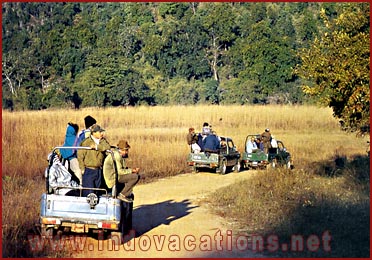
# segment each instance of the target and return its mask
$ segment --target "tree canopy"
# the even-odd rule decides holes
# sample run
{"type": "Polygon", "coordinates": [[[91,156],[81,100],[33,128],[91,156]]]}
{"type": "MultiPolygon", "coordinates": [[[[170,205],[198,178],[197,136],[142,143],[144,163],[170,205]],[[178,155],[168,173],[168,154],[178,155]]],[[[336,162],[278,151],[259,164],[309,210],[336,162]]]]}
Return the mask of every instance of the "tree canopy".
{"type": "Polygon", "coordinates": [[[341,124],[344,129],[350,131],[356,131],[361,134],[369,134],[370,116],[370,40],[369,26],[370,16],[369,4],[365,3],[356,6],[351,4],[344,5],[339,15],[333,20],[329,19],[324,9],[321,10],[321,16],[325,25],[324,29],[320,37],[315,40],[308,49],[304,49],[301,53],[302,62],[298,71],[300,75],[309,80],[309,84],[303,86],[304,92],[309,95],[318,97],[321,103],[326,105],[332,108],[335,117],[340,119],[341,124]]]}

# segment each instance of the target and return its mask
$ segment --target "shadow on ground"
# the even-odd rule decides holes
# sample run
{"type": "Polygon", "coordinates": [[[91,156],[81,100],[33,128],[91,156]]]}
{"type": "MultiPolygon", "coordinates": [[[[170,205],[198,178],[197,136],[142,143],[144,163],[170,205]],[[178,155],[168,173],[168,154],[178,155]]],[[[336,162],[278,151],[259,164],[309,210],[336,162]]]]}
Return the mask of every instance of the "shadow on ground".
{"type": "Polygon", "coordinates": [[[276,228],[276,232],[279,238],[279,246],[278,250],[281,257],[364,257],[368,258],[370,254],[370,238],[369,234],[370,226],[370,207],[368,202],[361,202],[354,204],[346,204],[339,202],[324,200],[315,206],[302,207],[298,207],[290,218],[282,225],[288,227],[289,223],[291,224],[291,230],[281,230],[281,226],[276,228]],[[288,249],[286,252],[282,250],[284,243],[288,249]]]}
{"type": "Polygon", "coordinates": [[[169,200],[154,204],[150,204],[142,205],[137,208],[133,209],[133,228],[136,232],[136,238],[161,225],[169,225],[171,222],[181,218],[190,214],[192,209],[198,206],[191,206],[191,202],[188,199],[178,202],[173,200],[169,200]]]}

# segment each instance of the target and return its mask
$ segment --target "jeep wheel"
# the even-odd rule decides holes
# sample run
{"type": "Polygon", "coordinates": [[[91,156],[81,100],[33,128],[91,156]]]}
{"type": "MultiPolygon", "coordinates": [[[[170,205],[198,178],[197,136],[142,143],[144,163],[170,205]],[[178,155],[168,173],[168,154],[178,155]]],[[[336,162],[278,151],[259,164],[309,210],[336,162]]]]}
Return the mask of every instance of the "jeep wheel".
{"type": "Polygon", "coordinates": [[[193,165],[192,172],[194,173],[198,173],[199,171],[198,167],[194,166],[193,165]]]}
{"type": "Polygon", "coordinates": [[[286,164],[286,168],[290,170],[291,168],[292,170],[292,166],[290,161],[289,160],[286,164]]]}
{"type": "Polygon", "coordinates": [[[248,168],[242,161],[240,164],[240,170],[243,170],[248,169],[248,168]]]}
{"type": "Polygon", "coordinates": [[[276,168],[277,164],[277,160],[275,159],[274,158],[270,164],[269,164],[271,168],[276,168]]]}
{"type": "Polygon", "coordinates": [[[237,161],[233,169],[235,173],[236,172],[239,172],[241,167],[241,165],[239,161],[237,161]]]}
{"type": "Polygon", "coordinates": [[[227,169],[227,165],[226,160],[223,160],[221,163],[220,167],[219,168],[218,172],[223,175],[226,174],[227,169]]]}
{"type": "Polygon", "coordinates": [[[123,243],[124,243],[124,239],[126,235],[128,235],[132,228],[132,219],[133,203],[125,202],[121,202],[121,217],[118,231],[112,231],[111,234],[111,238],[113,242],[115,245],[119,245],[123,243]]]}
{"type": "MultiPolygon", "coordinates": [[[[124,214],[124,218],[123,219],[124,224],[122,228],[122,233],[123,235],[127,235],[132,229],[132,219],[133,207],[133,203],[124,203],[126,204],[124,208],[122,213],[124,214]]],[[[134,200],[134,197],[133,198],[134,200]]]]}

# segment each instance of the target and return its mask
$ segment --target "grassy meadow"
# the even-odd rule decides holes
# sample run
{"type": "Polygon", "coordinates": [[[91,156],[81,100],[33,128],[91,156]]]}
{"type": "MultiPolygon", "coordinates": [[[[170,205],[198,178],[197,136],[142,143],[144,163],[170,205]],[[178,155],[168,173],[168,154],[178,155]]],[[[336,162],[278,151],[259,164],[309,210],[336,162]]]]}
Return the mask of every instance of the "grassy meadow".
{"type": "MultiPolygon", "coordinates": [[[[262,133],[265,128],[270,128],[273,135],[284,143],[292,155],[295,168],[290,173],[279,169],[275,172],[270,170],[261,172],[249,182],[239,183],[220,192],[225,194],[223,200],[210,199],[219,213],[238,222],[237,228],[243,232],[275,233],[285,236],[295,233],[305,234],[327,228],[334,232],[333,228],[347,229],[335,235],[345,239],[345,244],[357,243],[358,237],[346,232],[359,233],[359,239],[369,239],[369,160],[366,156],[366,145],[367,137],[358,138],[339,129],[337,120],[333,118],[331,109],[309,106],[177,106],[155,107],[143,106],[139,107],[103,108],[89,108],[78,110],[53,110],[14,112],[2,111],[2,197],[3,257],[59,256],[44,251],[35,256],[28,249],[27,234],[36,234],[39,214],[39,199],[45,188],[44,171],[47,166],[47,156],[52,147],[63,144],[67,123],[72,120],[84,129],[84,117],[91,114],[106,131],[106,137],[110,144],[116,145],[120,139],[126,138],[131,145],[128,166],[139,167],[147,177],[145,181],[151,181],[157,178],[192,172],[185,163],[189,148],[186,142],[186,137],[189,127],[194,127],[198,133],[204,121],[210,123],[217,134],[232,137],[239,150],[243,151],[245,139],[248,134],[262,133]],[[321,225],[314,222],[314,218],[322,218],[321,225]],[[350,242],[347,237],[354,239],[350,242]]],[[[357,256],[354,248],[340,249],[336,246],[338,256],[357,256]]],[[[365,250],[365,243],[359,243],[363,245],[356,249],[365,250]]],[[[364,251],[360,255],[370,254],[364,251]]]]}

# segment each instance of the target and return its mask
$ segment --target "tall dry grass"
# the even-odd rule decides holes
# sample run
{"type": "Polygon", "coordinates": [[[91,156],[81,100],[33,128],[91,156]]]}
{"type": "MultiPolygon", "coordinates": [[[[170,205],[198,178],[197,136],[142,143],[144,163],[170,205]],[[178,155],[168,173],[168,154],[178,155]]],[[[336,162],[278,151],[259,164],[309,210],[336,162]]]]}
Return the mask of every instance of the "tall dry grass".
{"type": "Polygon", "coordinates": [[[52,147],[63,143],[67,122],[73,121],[84,127],[83,118],[89,114],[96,118],[99,124],[106,129],[106,137],[111,144],[115,144],[122,138],[127,138],[132,146],[130,158],[132,163],[139,166],[151,176],[160,176],[166,173],[170,175],[187,171],[184,162],[185,155],[188,151],[185,138],[189,127],[195,127],[198,131],[205,121],[210,123],[219,135],[228,135],[232,137],[239,149],[243,150],[246,135],[252,133],[260,133],[268,126],[277,138],[283,140],[295,157],[297,166],[309,161],[318,161],[329,157],[329,152],[333,153],[336,149],[350,153],[361,152],[364,148],[365,140],[355,139],[354,135],[345,134],[338,129],[337,121],[332,116],[332,112],[328,109],[318,108],[310,106],[194,106],[144,107],[113,108],[103,109],[63,110],[16,112],[3,111],[2,137],[3,157],[3,172],[10,176],[19,174],[32,177],[41,175],[44,169],[46,157],[52,147]],[[336,148],[329,151],[329,147],[336,148]]]}
{"type": "Polygon", "coordinates": [[[216,213],[233,222],[236,234],[248,236],[257,235],[267,238],[275,234],[278,238],[279,245],[286,244],[290,247],[284,252],[281,247],[273,252],[268,251],[266,246],[262,252],[269,257],[324,257],[328,258],[361,257],[368,258],[370,254],[370,221],[369,172],[368,161],[357,157],[353,159],[335,176],[319,175],[303,169],[290,172],[282,169],[272,170],[259,173],[252,178],[221,189],[211,195],[209,199],[216,213]],[[303,250],[299,251],[291,248],[292,235],[304,237],[305,244],[303,250]],[[306,246],[306,240],[312,235],[316,236],[320,242],[318,250],[312,251],[306,246]],[[326,250],[321,237],[327,231],[331,237],[330,246],[331,251],[326,250]]]}
{"type": "Polygon", "coordinates": [[[53,110],[14,112],[2,111],[2,141],[3,239],[3,255],[12,257],[29,256],[29,251],[19,249],[27,234],[38,221],[39,210],[38,201],[44,189],[43,173],[47,163],[46,158],[52,147],[63,144],[66,126],[70,120],[79,124],[80,128],[84,127],[84,116],[92,115],[106,131],[106,138],[113,146],[122,138],[127,139],[131,146],[128,166],[138,166],[147,176],[148,180],[189,172],[185,162],[189,148],[186,143],[186,136],[189,127],[193,127],[198,131],[204,122],[209,122],[219,135],[226,135],[232,137],[240,151],[243,150],[245,138],[249,134],[262,132],[268,126],[277,139],[282,140],[293,156],[295,167],[301,169],[312,163],[327,161],[337,153],[347,156],[365,152],[365,139],[356,139],[354,135],[347,134],[339,130],[337,121],[332,116],[332,110],[310,106],[174,106],[156,107],[140,106],[142,107],[100,108],[88,108],[80,110],[53,110]],[[15,227],[18,231],[12,234],[15,227]]]}

